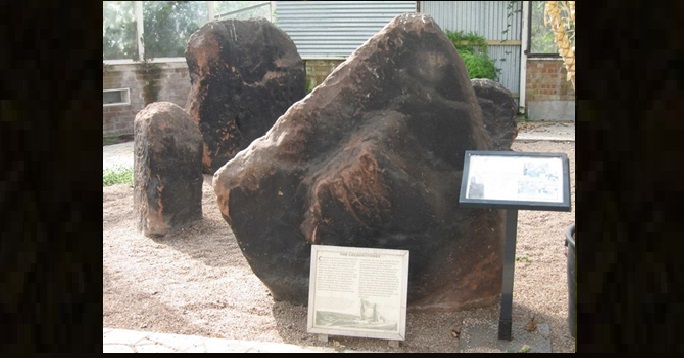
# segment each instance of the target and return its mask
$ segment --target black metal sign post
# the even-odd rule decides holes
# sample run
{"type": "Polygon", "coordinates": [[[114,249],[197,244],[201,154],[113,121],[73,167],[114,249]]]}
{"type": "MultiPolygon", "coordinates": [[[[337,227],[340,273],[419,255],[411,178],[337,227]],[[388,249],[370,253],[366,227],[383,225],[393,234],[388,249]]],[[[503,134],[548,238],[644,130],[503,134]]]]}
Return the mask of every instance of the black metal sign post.
{"type": "Polygon", "coordinates": [[[512,341],[512,306],[518,210],[571,211],[570,196],[569,163],[566,153],[544,153],[489,151],[466,151],[460,195],[460,204],[464,207],[472,207],[500,209],[507,209],[505,248],[503,260],[501,301],[498,331],[498,339],[512,341]]]}
{"type": "Polygon", "coordinates": [[[505,252],[504,252],[502,278],[502,291],[500,300],[500,313],[498,329],[498,340],[504,340],[511,341],[512,319],[512,302],[515,262],[515,252],[517,236],[517,225],[518,209],[508,209],[507,211],[505,252]]]}

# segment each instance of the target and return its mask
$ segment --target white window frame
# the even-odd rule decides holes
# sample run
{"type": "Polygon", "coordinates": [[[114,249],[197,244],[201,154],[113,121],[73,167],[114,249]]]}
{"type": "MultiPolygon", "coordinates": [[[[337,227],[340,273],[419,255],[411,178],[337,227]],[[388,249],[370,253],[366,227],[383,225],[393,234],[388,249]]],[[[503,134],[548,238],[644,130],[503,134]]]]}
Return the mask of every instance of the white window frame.
{"type": "Polygon", "coordinates": [[[103,107],[124,106],[130,106],[131,104],[130,88],[116,88],[112,89],[103,89],[103,93],[114,92],[123,92],[124,94],[122,97],[126,100],[123,102],[113,103],[107,104],[103,103],[103,107]]]}

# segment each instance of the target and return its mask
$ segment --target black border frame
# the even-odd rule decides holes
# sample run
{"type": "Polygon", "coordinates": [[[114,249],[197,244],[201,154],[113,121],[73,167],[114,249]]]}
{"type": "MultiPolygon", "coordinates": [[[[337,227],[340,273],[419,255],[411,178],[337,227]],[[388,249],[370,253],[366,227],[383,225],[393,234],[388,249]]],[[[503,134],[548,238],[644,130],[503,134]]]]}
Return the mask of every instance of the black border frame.
{"type": "Polygon", "coordinates": [[[536,210],[549,211],[571,211],[569,169],[569,160],[566,153],[526,152],[492,151],[466,150],[464,158],[464,166],[459,199],[460,205],[464,207],[470,207],[502,209],[536,210]],[[467,187],[467,178],[469,177],[470,165],[470,159],[472,155],[485,156],[529,157],[561,158],[563,169],[562,178],[562,186],[564,190],[562,203],[550,202],[495,200],[473,199],[466,198],[467,187]]]}
{"type": "Polygon", "coordinates": [[[551,53],[531,52],[531,34],[532,12],[532,3],[536,1],[530,1],[529,4],[527,24],[528,24],[527,41],[526,47],[527,48],[523,49],[524,53],[528,58],[539,59],[547,58],[550,59],[562,59],[559,52],[551,53]]]}

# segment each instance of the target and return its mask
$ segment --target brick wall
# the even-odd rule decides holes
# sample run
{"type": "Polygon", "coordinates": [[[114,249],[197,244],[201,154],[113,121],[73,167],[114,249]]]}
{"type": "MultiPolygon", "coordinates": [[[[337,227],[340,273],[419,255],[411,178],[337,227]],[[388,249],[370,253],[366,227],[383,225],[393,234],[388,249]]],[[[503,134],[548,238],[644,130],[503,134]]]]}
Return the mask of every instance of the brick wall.
{"type": "MultiPolygon", "coordinates": [[[[526,105],[532,112],[529,113],[531,119],[538,117],[545,117],[549,119],[555,119],[551,113],[557,112],[558,103],[568,103],[574,107],[575,93],[570,82],[566,80],[566,71],[561,60],[557,59],[528,59],[527,66],[526,105]],[[549,104],[550,110],[541,111],[536,116],[534,112],[535,104],[549,104]]],[[[141,75],[137,74],[138,65],[132,64],[124,65],[107,65],[103,71],[103,89],[122,88],[130,88],[131,105],[103,107],[103,136],[126,135],[133,134],[133,124],[136,114],[144,108],[143,89],[144,81],[141,75]]],[[[174,103],[184,108],[191,86],[186,62],[160,64],[162,69],[158,82],[159,88],[157,101],[165,101],[174,103]]],[[[312,89],[323,81],[344,60],[305,60],[307,88],[312,89]]],[[[574,118],[574,112],[559,114],[562,119],[574,118]]]]}
{"type": "Polygon", "coordinates": [[[324,81],[331,72],[340,64],[345,60],[305,60],[307,88],[310,90],[312,89],[324,81]]]}
{"type": "MultiPolygon", "coordinates": [[[[141,75],[136,73],[139,67],[135,64],[128,64],[124,65],[106,65],[103,71],[103,89],[124,88],[130,88],[131,105],[103,107],[103,136],[133,135],[133,123],[138,112],[144,108],[143,90],[144,82],[141,75]]],[[[157,101],[172,102],[184,108],[190,91],[191,85],[187,65],[183,62],[161,64],[162,70],[158,80],[159,88],[157,101]]],[[[344,60],[305,60],[307,82],[311,90],[320,83],[344,60]]]]}
{"type": "Polygon", "coordinates": [[[545,101],[549,100],[570,101],[575,101],[575,93],[570,81],[567,81],[567,72],[561,59],[548,60],[540,59],[528,59],[527,63],[526,88],[526,101],[545,101]]]}
{"type": "MultiPolygon", "coordinates": [[[[526,101],[536,102],[541,101],[575,101],[575,92],[570,81],[566,80],[567,72],[561,59],[527,59],[526,90],[526,101]]],[[[344,60],[306,60],[306,69],[307,83],[311,89],[321,83],[344,60]]]]}
{"type": "MultiPolygon", "coordinates": [[[[144,108],[143,89],[145,81],[137,71],[139,66],[135,64],[127,64],[125,65],[106,65],[103,70],[103,89],[124,88],[130,88],[130,105],[103,106],[103,136],[128,135],[133,133],[133,123],[138,112],[144,108]]],[[[157,101],[172,102],[184,108],[190,89],[190,80],[186,63],[161,63],[161,73],[156,81],[158,86],[157,101]]]]}
{"type": "Polygon", "coordinates": [[[575,114],[574,110],[575,104],[575,92],[570,81],[567,80],[567,72],[561,59],[540,59],[528,58],[527,61],[525,106],[527,111],[528,118],[534,120],[544,119],[549,120],[574,120],[575,114]]]}

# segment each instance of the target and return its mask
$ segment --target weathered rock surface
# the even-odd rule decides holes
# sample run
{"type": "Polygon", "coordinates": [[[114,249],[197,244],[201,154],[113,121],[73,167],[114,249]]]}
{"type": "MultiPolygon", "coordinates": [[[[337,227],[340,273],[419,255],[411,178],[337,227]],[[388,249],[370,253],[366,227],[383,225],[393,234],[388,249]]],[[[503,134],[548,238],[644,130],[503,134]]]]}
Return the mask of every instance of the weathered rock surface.
{"type": "Polygon", "coordinates": [[[307,97],[295,104],[275,123],[274,127],[214,174],[213,182],[219,208],[232,230],[254,273],[271,291],[274,299],[307,305],[310,249],[312,244],[409,250],[408,308],[412,310],[456,310],[495,304],[501,291],[502,253],[504,234],[503,220],[498,211],[459,207],[459,197],[465,150],[491,150],[491,142],[485,130],[481,112],[463,61],[443,32],[430,16],[418,14],[404,14],[397,17],[382,30],[359,48],[307,97]]]}
{"type": "Polygon", "coordinates": [[[517,110],[516,104],[509,90],[499,83],[489,79],[472,79],[472,84],[480,106],[482,111],[485,127],[489,135],[492,142],[493,150],[499,150],[510,151],[513,142],[517,136],[518,132],[517,124],[516,120],[517,110]]]}
{"type": "Polygon", "coordinates": [[[208,23],[190,37],[185,53],[191,80],[191,89],[186,106],[188,113],[197,122],[204,141],[203,156],[203,173],[212,174],[252,141],[266,133],[280,116],[294,103],[305,96],[305,68],[294,43],[287,34],[265,19],[251,20],[228,20],[208,23]]]}
{"type": "Polygon", "coordinates": [[[163,237],[170,231],[202,218],[202,209],[201,205],[203,176],[201,167],[202,149],[202,139],[196,124],[181,107],[169,102],[157,102],[149,105],[137,114],[134,123],[134,210],[137,222],[137,227],[146,237],[163,237]]]}

